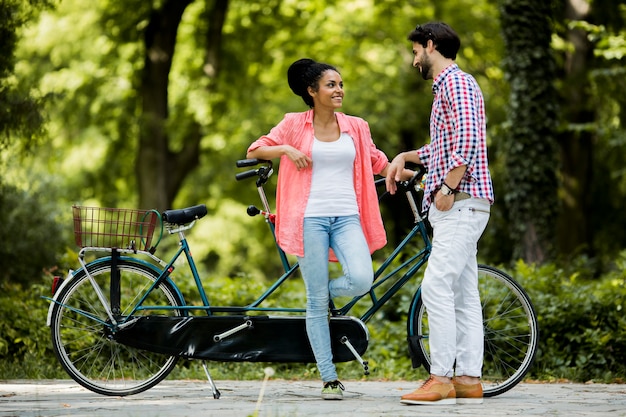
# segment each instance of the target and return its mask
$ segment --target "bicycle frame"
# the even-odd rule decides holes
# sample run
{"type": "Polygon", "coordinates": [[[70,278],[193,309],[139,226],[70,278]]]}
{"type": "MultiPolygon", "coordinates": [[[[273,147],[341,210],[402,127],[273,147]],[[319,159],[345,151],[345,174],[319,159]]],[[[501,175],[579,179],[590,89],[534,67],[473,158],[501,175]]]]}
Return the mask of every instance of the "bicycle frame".
{"type": "MultiPolygon", "coordinates": [[[[238,314],[254,312],[306,313],[306,308],[268,307],[262,307],[263,302],[272,296],[281,286],[285,281],[292,277],[299,267],[298,263],[290,263],[284,251],[277,244],[276,246],[285,272],[278,278],[254,301],[250,304],[245,306],[215,306],[211,305],[206,291],[203,285],[184,232],[192,227],[194,223],[168,232],[179,234],[179,248],[169,262],[164,262],[153,255],[149,255],[163,265],[159,277],[142,297],[128,316],[132,316],[136,311],[157,309],[162,310],[203,311],[210,316],[216,313],[233,313],[238,314]],[[202,306],[151,306],[143,304],[148,295],[162,280],[167,279],[174,270],[174,265],[178,258],[184,254],[187,260],[199,295],[202,302],[202,306]]],[[[337,308],[331,303],[331,314],[337,316],[344,316],[349,314],[353,307],[366,297],[370,299],[371,305],[359,318],[364,322],[368,322],[380,308],[404,286],[426,262],[431,250],[431,244],[423,218],[420,214],[409,186],[405,185],[405,193],[412,210],[415,222],[413,227],[401,242],[376,270],[374,276],[374,284],[368,292],[360,296],[355,296],[343,306],[337,308]],[[423,248],[398,265],[391,271],[386,271],[411,242],[419,236],[424,244],[423,248]],[[376,290],[389,281],[391,285],[381,295],[377,295],[376,290]]],[[[275,229],[262,183],[257,186],[265,211],[258,211],[265,216],[265,219],[275,240],[275,229]]]]}
{"type": "MultiPolygon", "coordinates": [[[[212,306],[203,284],[184,232],[194,226],[195,221],[186,225],[168,229],[168,234],[179,234],[179,247],[167,263],[150,252],[138,250],[96,248],[92,247],[83,248],[79,254],[79,260],[100,300],[105,307],[111,323],[105,325],[123,327],[132,321],[136,312],[148,310],[177,310],[187,314],[191,311],[201,311],[210,316],[216,313],[228,313],[241,314],[251,312],[305,314],[306,308],[262,307],[263,303],[275,293],[299,268],[298,262],[290,263],[285,252],[276,244],[284,272],[251,304],[243,306],[212,306]],[[116,316],[113,311],[114,307],[109,307],[112,300],[107,299],[89,273],[83,257],[86,252],[112,252],[111,256],[99,258],[100,262],[119,260],[132,259],[127,255],[136,254],[147,255],[154,263],[133,257],[134,262],[139,262],[155,270],[160,275],[140,298],[133,308],[122,317],[116,316]],[[187,261],[202,305],[160,306],[143,305],[150,294],[161,282],[167,280],[184,302],[184,297],[171,277],[176,262],[183,254],[187,261]]],[[[354,297],[343,306],[337,308],[331,300],[331,314],[335,316],[347,316],[353,307],[367,296],[372,304],[359,318],[366,323],[405,285],[426,262],[431,250],[431,244],[423,218],[420,213],[411,190],[415,182],[415,178],[411,181],[401,184],[414,216],[414,226],[377,269],[374,274],[374,283],[367,293],[354,297]],[[390,271],[386,271],[409,244],[419,236],[424,245],[421,249],[390,271]],[[376,290],[389,281],[392,285],[378,296],[376,290]]],[[[262,172],[256,186],[265,211],[257,210],[257,214],[263,214],[275,241],[276,237],[273,219],[263,186],[272,173],[271,166],[264,172],[262,172]]],[[[382,185],[384,180],[377,180],[377,185],[382,185]]],[[[54,303],[58,302],[53,299],[48,299],[54,303]]],[[[112,270],[112,276],[117,275],[112,270]]]]}
{"type": "MultiPolygon", "coordinates": [[[[332,303],[331,314],[339,316],[346,315],[364,298],[369,296],[372,305],[361,315],[360,319],[367,324],[374,314],[408,282],[427,260],[432,247],[425,224],[411,191],[416,177],[410,182],[404,185],[405,193],[414,217],[414,226],[388,257],[383,262],[374,274],[374,284],[368,292],[360,296],[356,296],[350,301],[338,309],[332,303]],[[424,244],[423,248],[392,270],[385,274],[387,269],[413,240],[419,235],[424,244]],[[380,296],[376,296],[376,290],[384,284],[393,279],[401,270],[407,270],[380,296]]],[[[287,262],[284,251],[277,246],[286,273],[280,278],[254,303],[249,307],[256,307],[273,293],[298,267],[297,263],[292,266],[287,262]]],[[[274,224],[270,219],[269,208],[262,184],[257,183],[258,192],[264,205],[266,221],[269,225],[275,240],[274,224]]],[[[377,185],[382,185],[384,180],[377,180],[377,185]]],[[[299,312],[304,312],[304,309],[298,309],[299,312]]],[[[279,311],[286,311],[284,308],[279,311]]]]}

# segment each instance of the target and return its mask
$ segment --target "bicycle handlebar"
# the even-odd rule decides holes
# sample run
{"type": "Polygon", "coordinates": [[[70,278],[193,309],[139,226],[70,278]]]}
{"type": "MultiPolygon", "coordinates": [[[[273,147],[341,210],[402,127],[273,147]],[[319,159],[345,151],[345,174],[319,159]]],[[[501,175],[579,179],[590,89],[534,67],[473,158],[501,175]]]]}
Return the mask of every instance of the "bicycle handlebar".
{"type": "Polygon", "coordinates": [[[271,161],[259,159],[253,158],[255,159],[250,159],[238,160],[236,163],[237,167],[242,167],[255,166],[261,163],[271,163],[271,161]]]}
{"type": "Polygon", "coordinates": [[[258,175],[259,171],[258,169],[253,169],[255,170],[249,170],[241,173],[237,173],[235,176],[236,180],[238,181],[243,180],[248,178],[253,177],[258,175]]]}
{"type": "Polygon", "coordinates": [[[273,165],[272,161],[268,160],[258,159],[247,159],[243,160],[238,160],[236,163],[237,167],[246,167],[258,165],[263,163],[263,166],[256,169],[250,170],[236,174],[235,177],[237,181],[257,176],[258,178],[256,183],[258,188],[259,187],[266,183],[273,172],[273,165]]]}
{"type": "MultiPolygon", "coordinates": [[[[265,166],[239,173],[235,175],[236,180],[241,180],[254,177],[258,177],[256,184],[259,189],[260,196],[269,215],[269,206],[265,197],[265,193],[262,187],[273,173],[272,162],[268,160],[256,159],[246,159],[236,161],[237,167],[247,167],[262,164],[265,166]]],[[[403,181],[397,182],[398,188],[403,192],[407,193],[407,197],[417,220],[420,215],[419,211],[415,205],[413,196],[409,195],[411,190],[420,191],[421,185],[421,180],[427,169],[422,165],[415,165],[415,173],[411,179],[403,181]]],[[[375,181],[375,186],[385,185],[385,178],[381,178],[375,181]]],[[[386,191],[379,196],[379,202],[388,192],[386,191]]],[[[248,210],[248,214],[252,216],[259,213],[252,214],[248,210]]]]}
{"type": "MultiPolygon", "coordinates": [[[[269,160],[258,159],[254,158],[255,159],[249,159],[239,160],[235,163],[237,167],[244,167],[255,166],[260,164],[264,164],[267,166],[239,173],[235,175],[236,180],[238,181],[257,176],[261,177],[266,176],[265,181],[273,171],[272,170],[272,162],[269,160]]],[[[405,189],[408,189],[415,186],[416,181],[420,180],[426,172],[424,165],[417,165],[415,175],[409,180],[398,182],[398,185],[405,189]]],[[[386,178],[381,178],[375,181],[376,187],[384,183],[386,178]]]]}

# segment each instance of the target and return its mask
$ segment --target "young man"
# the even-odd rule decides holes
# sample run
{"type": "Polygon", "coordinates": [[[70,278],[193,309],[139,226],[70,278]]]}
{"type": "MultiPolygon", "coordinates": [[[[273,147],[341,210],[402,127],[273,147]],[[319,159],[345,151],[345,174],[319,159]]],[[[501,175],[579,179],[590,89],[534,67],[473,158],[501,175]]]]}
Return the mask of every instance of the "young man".
{"type": "Polygon", "coordinates": [[[481,305],[478,291],[477,264],[477,243],[488,222],[490,207],[494,200],[492,184],[487,160],[486,127],[482,92],[472,76],[460,70],[455,61],[460,45],[459,37],[447,24],[435,22],[416,27],[407,37],[413,43],[414,65],[425,80],[433,79],[432,89],[434,96],[430,120],[430,142],[416,151],[404,152],[395,157],[388,168],[386,186],[393,195],[406,161],[422,164],[428,169],[423,205],[433,230],[433,245],[422,286],[422,295],[429,319],[429,341],[432,364],[430,378],[414,392],[402,396],[401,402],[407,404],[433,404],[482,403],[482,387],[480,380],[483,356],[483,330],[481,305]]]}

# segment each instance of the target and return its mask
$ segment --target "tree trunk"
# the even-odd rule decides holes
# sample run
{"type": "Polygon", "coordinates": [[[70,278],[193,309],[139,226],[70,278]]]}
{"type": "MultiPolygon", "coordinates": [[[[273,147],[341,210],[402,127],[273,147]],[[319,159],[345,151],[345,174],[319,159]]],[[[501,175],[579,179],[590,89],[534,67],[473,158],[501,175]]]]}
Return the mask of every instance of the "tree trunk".
{"type": "Polygon", "coordinates": [[[188,170],[186,166],[176,166],[172,153],[169,148],[169,139],[166,127],[168,116],[168,90],[169,76],[175,49],[177,30],[184,11],[192,0],[170,0],[164,2],[161,9],[152,12],[145,34],[145,58],[141,81],[140,92],[142,103],[141,129],[136,165],[139,193],[139,207],[148,209],[153,208],[161,210],[169,208],[175,191],[171,188],[175,178],[181,175],[180,170],[188,170]]]}
{"type": "MultiPolygon", "coordinates": [[[[175,50],[177,30],[185,9],[194,0],[166,0],[161,9],[153,11],[145,35],[146,56],[142,74],[140,92],[142,103],[142,113],[139,146],[137,153],[136,170],[139,192],[139,206],[143,208],[155,208],[159,210],[170,208],[186,176],[198,166],[199,162],[200,143],[202,136],[199,124],[194,121],[183,139],[184,146],[177,154],[171,150],[166,126],[168,118],[168,91],[169,75],[175,50]]],[[[224,0],[207,1],[209,29],[207,40],[206,60],[204,68],[206,75],[214,78],[218,72],[221,44],[221,34],[226,15],[228,1],[224,0]]]]}
{"type": "MultiPolygon", "coordinates": [[[[565,118],[569,123],[568,128],[561,133],[559,140],[561,160],[562,193],[561,198],[561,211],[558,224],[558,250],[562,255],[582,250],[591,255],[593,251],[593,232],[590,222],[591,218],[587,214],[591,209],[590,193],[592,178],[593,132],[585,127],[594,122],[594,109],[590,107],[591,99],[590,83],[588,74],[589,62],[591,60],[592,46],[583,30],[579,29],[568,29],[567,39],[573,46],[573,50],[566,53],[565,70],[565,80],[562,91],[565,118]]],[[[565,19],[573,21],[586,19],[590,11],[589,4],[583,0],[566,0],[565,19]]]]}
{"type": "Polygon", "coordinates": [[[552,32],[552,26],[550,4],[542,0],[500,0],[501,14],[501,23],[506,49],[505,59],[506,75],[511,87],[508,118],[510,127],[503,138],[503,147],[506,153],[506,163],[508,167],[504,200],[507,210],[509,228],[513,244],[513,259],[522,259],[529,263],[542,263],[551,257],[554,246],[554,222],[557,211],[557,147],[556,140],[557,98],[554,82],[556,76],[554,61],[550,44],[552,32]]]}

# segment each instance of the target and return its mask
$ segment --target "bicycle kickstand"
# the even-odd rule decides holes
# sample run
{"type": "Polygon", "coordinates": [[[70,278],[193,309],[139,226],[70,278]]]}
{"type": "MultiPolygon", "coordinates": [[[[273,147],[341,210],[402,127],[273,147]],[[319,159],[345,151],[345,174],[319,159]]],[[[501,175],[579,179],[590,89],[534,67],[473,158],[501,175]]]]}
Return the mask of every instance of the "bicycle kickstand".
{"type": "Polygon", "coordinates": [[[340,342],[346,346],[351,352],[362,366],[364,370],[364,375],[368,375],[370,374],[369,370],[368,361],[363,360],[363,359],[358,353],[350,342],[347,336],[342,336],[340,340],[340,342]]]}
{"type": "Polygon", "coordinates": [[[207,365],[206,366],[206,361],[202,361],[202,365],[211,387],[214,399],[219,399],[221,395],[214,382],[209,372],[207,365]]]}

